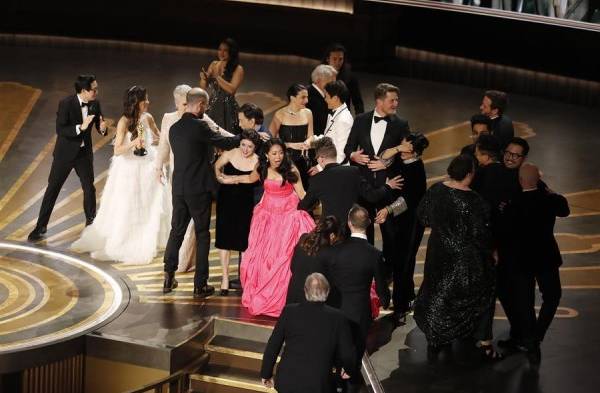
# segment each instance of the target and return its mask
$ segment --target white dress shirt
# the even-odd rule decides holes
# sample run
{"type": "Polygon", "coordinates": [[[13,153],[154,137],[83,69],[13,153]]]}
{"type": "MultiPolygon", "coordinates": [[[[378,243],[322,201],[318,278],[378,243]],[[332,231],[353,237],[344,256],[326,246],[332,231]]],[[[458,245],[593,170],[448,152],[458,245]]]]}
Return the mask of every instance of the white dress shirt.
{"type": "Polygon", "coordinates": [[[360,238],[366,240],[368,240],[367,235],[362,233],[351,233],[351,237],[356,238],[360,238]]]}
{"type": "Polygon", "coordinates": [[[354,120],[351,113],[346,104],[343,104],[335,109],[334,113],[328,115],[324,134],[319,136],[315,136],[315,141],[326,136],[331,138],[336,148],[337,154],[336,161],[341,164],[345,158],[344,149],[346,145],[354,120]]]}
{"type": "Polygon", "coordinates": [[[381,120],[375,124],[375,116],[380,117],[386,117],[379,114],[375,109],[374,114],[372,121],[370,137],[371,135],[371,141],[375,154],[378,154],[380,148],[383,141],[384,137],[387,127],[387,121],[381,120]]]}
{"type": "MultiPolygon", "coordinates": [[[[82,118],[84,121],[88,114],[88,106],[82,106],[82,102],[83,104],[84,102],[79,95],[78,93],[77,96],[81,110],[82,114],[82,118]]],[[[78,136],[81,132],[81,125],[76,125],[76,132],[78,136]]],[[[80,147],[84,147],[85,145],[83,139],[82,140],[80,147]]]]}

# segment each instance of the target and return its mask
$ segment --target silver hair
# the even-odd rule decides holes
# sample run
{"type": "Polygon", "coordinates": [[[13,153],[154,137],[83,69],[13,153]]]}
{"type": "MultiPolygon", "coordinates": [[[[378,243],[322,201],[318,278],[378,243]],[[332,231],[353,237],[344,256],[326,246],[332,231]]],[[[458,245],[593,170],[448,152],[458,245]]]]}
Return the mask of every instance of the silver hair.
{"type": "Polygon", "coordinates": [[[203,89],[198,87],[195,87],[190,89],[187,93],[186,98],[186,102],[190,105],[194,104],[199,101],[201,100],[205,100],[205,104],[209,102],[209,96],[207,92],[203,89]]]}
{"type": "Polygon", "coordinates": [[[334,67],[324,64],[320,64],[312,71],[311,78],[312,82],[315,83],[319,80],[326,79],[335,79],[337,72],[334,67]]]}
{"type": "Polygon", "coordinates": [[[181,84],[181,85],[176,86],[174,90],[173,91],[173,96],[176,98],[181,98],[186,99],[187,93],[192,89],[190,85],[185,84],[181,84]]]}
{"type": "Polygon", "coordinates": [[[330,289],[328,281],[325,276],[320,273],[311,273],[306,279],[304,287],[305,296],[307,301],[312,302],[326,302],[330,289]]]}

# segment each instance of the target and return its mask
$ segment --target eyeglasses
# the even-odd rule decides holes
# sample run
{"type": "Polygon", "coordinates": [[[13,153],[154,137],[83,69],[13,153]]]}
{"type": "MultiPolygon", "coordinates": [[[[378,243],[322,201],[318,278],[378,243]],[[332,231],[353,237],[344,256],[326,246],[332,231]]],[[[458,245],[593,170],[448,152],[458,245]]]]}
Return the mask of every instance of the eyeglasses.
{"type": "Polygon", "coordinates": [[[504,155],[507,157],[511,159],[516,159],[524,157],[524,155],[522,154],[515,153],[508,151],[504,151],[504,155]]]}

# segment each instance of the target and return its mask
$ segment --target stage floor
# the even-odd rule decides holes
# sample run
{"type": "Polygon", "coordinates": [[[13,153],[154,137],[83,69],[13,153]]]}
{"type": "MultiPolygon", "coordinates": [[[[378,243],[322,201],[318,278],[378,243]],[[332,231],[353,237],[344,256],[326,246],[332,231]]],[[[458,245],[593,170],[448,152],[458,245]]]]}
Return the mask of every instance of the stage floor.
{"type": "MultiPolygon", "coordinates": [[[[568,197],[573,212],[569,218],[557,220],[556,231],[565,263],[561,270],[563,293],[560,309],[543,345],[543,361],[539,371],[531,369],[524,358],[515,356],[492,366],[473,362],[461,356],[444,356],[435,364],[426,363],[424,337],[409,317],[406,325],[394,330],[384,317],[372,336],[378,348],[371,358],[387,392],[590,392],[595,392],[600,381],[597,373],[600,319],[600,174],[600,138],[597,133],[597,113],[591,109],[523,96],[511,96],[509,114],[516,123],[517,134],[527,137],[532,147],[529,160],[540,166],[550,187],[568,197]]],[[[55,137],[54,126],[58,101],[72,92],[73,79],[80,73],[97,74],[100,89],[99,96],[106,117],[114,121],[120,116],[123,91],[131,85],[140,84],[148,88],[151,103],[150,111],[159,122],[163,113],[173,110],[172,90],[178,83],[197,84],[199,68],[208,64],[212,56],[205,53],[170,53],[125,49],[25,46],[0,46],[3,61],[0,67],[0,238],[14,244],[25,244],[27,235],[35,224],[50,166],[55,137]]],[[[162,295],[162,261],[160,253],[151,265],[135,266],[95,261],[87,255],[76,256],[122,281],[130,295],[124,305],[124,311],[110,322],[94,329],[94,335],[160,347],[176,346],[190,337],[213,316],[273,325],[271,318],[251,318],[241,306],[238,296],[214,297],[199,301],[192,298],[192,273],[179,274],[180,287],[172,294],[162,295]]],[[[478,111],[482,90],[447,84],[405,79],[381,75],[358,74],[367,108],[372,108],[372,89],[380,80],[396,84],[401,89],[399,114],[409,120],[412,129],[426,133],[432,143],[424,156],[429,182],[442,180],[449,160],[469,139],[468,118],[478,111]]],[[[238,94],[239,102],[255,102],[265,109],[269,121],[275,109],[284,104],[284,93],[290,83],[308,81],[314,62],[294,57],[242,55],[246,78],[238,94]]],[[[77,238],[83,227],[82,197],[78,179],[72,174],[61,192],[48,229],[47,239],[34,246],[68,255],[69,244],[77,238]]],[[[112,154],[111,138],[98,138],[94,138],[96,187],[100,196],[112,154]]],[[[4,349],[6,334],[2,331],[3,306],[9,297],[9,287],[0,279],[0,354],[4,349]]],[[[210,255],[212,284],[219,286],[221,272],[217,251],[213,248],[210,255]]],[[[497,337],[506,336],[508,326],[499,308],[495,321],[497,337]]],[[[418,258],[416,280],[421,280],[426,237],[418,258]]],[[[7,263],[3,259],[0,266],[0,278],[7,274],[7,263]]],[[[238,265],[233,261],[229,273],[236,275],[238,265]]]]}

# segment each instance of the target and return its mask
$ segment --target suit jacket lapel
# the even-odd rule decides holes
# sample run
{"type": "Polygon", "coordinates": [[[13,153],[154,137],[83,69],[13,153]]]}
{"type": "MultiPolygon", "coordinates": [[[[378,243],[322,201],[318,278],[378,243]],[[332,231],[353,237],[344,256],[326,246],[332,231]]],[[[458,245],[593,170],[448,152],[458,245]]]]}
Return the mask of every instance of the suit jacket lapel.
{"type": "Polygon", "coordinates": [[[375,154],[374,148],[371,141],[371,128],[374,111],[370,111],[364,119],[366,124],[364,126],[366,130],[363,135],[364,137],[361,142],[361,146],[363,149],[365,154],[370,155],[375,154]]]}
{"type": "Polygon", "coordinates": [[[77,95],[74,95],[72,100],[73,102],[73,104],[72,104],[75,110],[76,116],[75,120],[77,121],[77,124],[82,124],[83,122],[83,118],[82,113],[81,106],[78,99],[77,95]]]}

